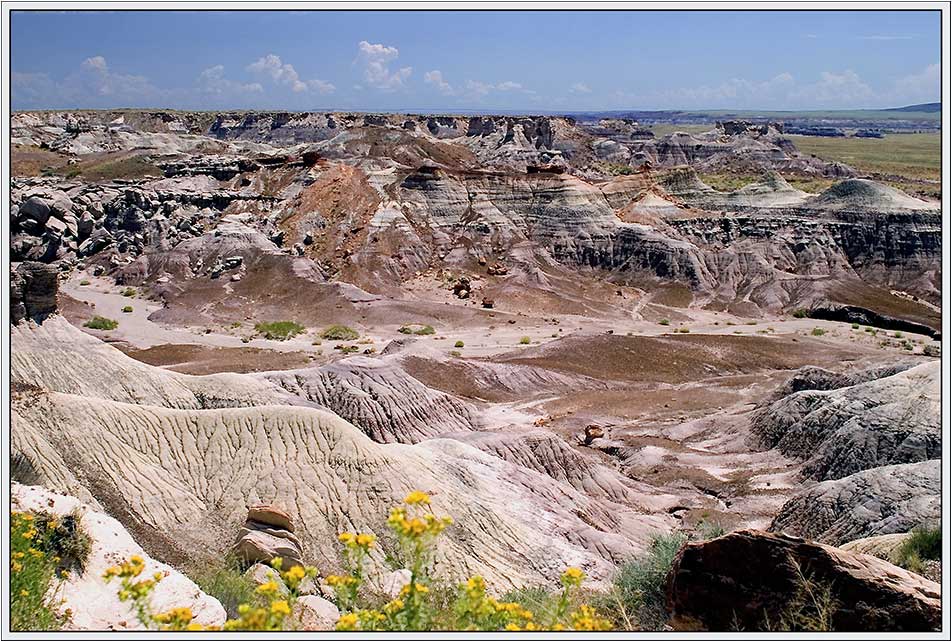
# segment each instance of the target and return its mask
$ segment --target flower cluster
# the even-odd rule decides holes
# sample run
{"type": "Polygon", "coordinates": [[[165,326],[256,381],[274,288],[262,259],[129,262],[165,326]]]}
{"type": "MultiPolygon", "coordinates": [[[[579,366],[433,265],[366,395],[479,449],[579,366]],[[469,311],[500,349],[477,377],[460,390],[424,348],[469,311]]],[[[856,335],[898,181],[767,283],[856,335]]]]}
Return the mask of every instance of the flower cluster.
{"type": "Polygon", "coordinates": [[[29,512],[12,512],[10,526],[10,546],[9,579],[10,583],[9,604],[10,625],[13,630],[59,629],[69,618],[69,614],[62,611],[62,602],[58,597],[63,577],[57,574],[57,567],[61,560],[51,545],[49,523],[56,527],[55,521],[48,522],[29,512]]]}
{"type": "MultiPolygon", "coordinates": [[[[238,618],[226,621],[222,629],[232,631],[276,631],[285,629],[286,620],[292,613],[294,602],[304,581],[318,577],[316,567],[295,565],[282,573],[283,560],[277,556],[271,562],[272,578],[257,587],[256,595],[262,604],[243,604],[238,607],[238,618]],[[287,595],[283,595],[280,580],[287,588],[287,595]]],[[[131,602],[139,621],[148,628],[173,631],[215,630],[219,627],[208,627],[195,622],[190,607],[173,608],[169,612],[156,614],[152,612],[150,597],[155,587],[168,573],[157,572],[144,579],[139,579],[145,570],[145,561],[140,555],[133,555],[118,565],[108,568],[103,576],[106,581],[120,579],[118,595],[121,601],[131,602]]]]}
{"type": "Polygon", "coordinates": [[[165,613],[153,613],[150,600],[151,595],[157,585],[167,576],[168,572],[156,571],[151,576],[140,579],[145,570],[145,561],[141,555],[133,555],[119,564],[109,567],[103,574],[103,578],[108,582],[118,578],[120,585],[117,594],[121,601],[130,603],[140,622],[148,628],[154,627],[160,630],[173,631],[191,631],[211,629],[193,621],[193,615],[189,607],[174,608],[165,613]]]}
{"type": "Polygon", "coordinates": [[[591,607],[583,605],[569,614],[573,598],[585,579],[585,574],[579,568],[569,567],[561,576],[562,589],[554,609],[541,618],[517,602],[501,601],[488,594],[485,579],[475,575],[459,587],[450,612],[441,611],[430,585],[430,568],[435,540],[453,521],[448,517],[440,517],[430,512],[431,498],[423,491],[414,491],[408,494],[401,505],[391,510],[387,523],[399,546],[401,558],[410,572],[410,579],[393,599],[378,609],[360,608],[359,589],[363,580],[362,564],[375,542],[374,536],[343,533],[339,538],[344,545],[344,558],[349,570],[348,575],[326,577],[326,582],[335,588],[342,613],[335,627],[341,631],[413,631],[449,628],[454,630],[515,631],[564,630],[570,628],[578,630],[606,630],[611,625],[591,607]]]}

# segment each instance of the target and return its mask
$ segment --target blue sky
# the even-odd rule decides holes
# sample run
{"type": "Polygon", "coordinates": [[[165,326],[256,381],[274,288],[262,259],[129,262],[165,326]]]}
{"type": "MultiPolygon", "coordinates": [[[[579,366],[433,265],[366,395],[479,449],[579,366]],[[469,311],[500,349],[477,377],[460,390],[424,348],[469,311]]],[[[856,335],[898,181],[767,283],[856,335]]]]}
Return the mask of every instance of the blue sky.
{"type": "Polygon", "coordinates": [[[56,108],[169,107],[188,109],[256,108],[394,110],[440,110],[787,109],[877,108],[940,100],[940,21],[938,12],[725,12],[381,12],[119,12],[14,12],[11,23],[12,96],[14,109],[56,108]]]}

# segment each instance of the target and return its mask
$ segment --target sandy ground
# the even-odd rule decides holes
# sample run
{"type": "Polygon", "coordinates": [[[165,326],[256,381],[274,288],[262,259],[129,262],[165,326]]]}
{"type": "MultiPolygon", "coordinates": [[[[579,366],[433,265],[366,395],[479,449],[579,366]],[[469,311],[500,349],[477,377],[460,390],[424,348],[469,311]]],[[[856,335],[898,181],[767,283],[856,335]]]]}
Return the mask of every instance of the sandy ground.
{"type": "MultiPolygon", "coordinates": [[[[747,319],[723,312],[652,305],[652,315],[669,313],[660,319],[670,319],[669,324],[642,318],[646,300],[634,302],[629,319],[592,318],[575,315],[532,316],[523,312],[511,313],[481,309],[470,327],[458,327],[446,331],[436,326],[435,334],[415,337],[425,346],[453,356],[487,358],[513,351],[525,350],[569,336],[608,334],[640,336],[734,335],[782,338],[805,337],[834,345],[843,344],[877,348],[887,352],[910,353],[903,344],[911,345],[914,352],[921,352],[921,346],[934,342],[927,337],[906,333],[868,332],[845,323],[790,317],[767,319],[747,319]]],[[[373,332],[364,334],[356,341],[342,342],[320,339],[321,328],[308,328],[305,333],[284,341],[268,340],[256,335],[253,326],[245,321],[236,327],[214,326],[176,326],[154,322],[148,317],[162,308],[161,304],[137,296],[123,297],[125,287],[117,285],[111,279],[78,272],[60,287],[65,294],[92,307],[85,313],[73,313],[71,321],[79,327],[93,314],[119,320],[119,327],[111,331],[83,330],[107,340],[122,342],[139,351],[164,345],[198,345],[213,348],[258,349],[261,368],[266,370],[268,355],[276,352],[310,354],[319,362],[342,355],[337,346],[355,345],[360,353],[366,350],[381,351],[391,340],[407,338],[397,330],[413,319],[402,319],[400,324],[374,327],[373,332]],[[121,312],[127,305],[134,309],[128,313],[121,312]]],[[[280,358],[269,369],[284,369],[289,360],[280,358]]],[[[437,294],[436,301],[446,303],[448,298],[437,294]]],[[[468,302],[457,301],[454,305],[469,307],[468,302]]]]}

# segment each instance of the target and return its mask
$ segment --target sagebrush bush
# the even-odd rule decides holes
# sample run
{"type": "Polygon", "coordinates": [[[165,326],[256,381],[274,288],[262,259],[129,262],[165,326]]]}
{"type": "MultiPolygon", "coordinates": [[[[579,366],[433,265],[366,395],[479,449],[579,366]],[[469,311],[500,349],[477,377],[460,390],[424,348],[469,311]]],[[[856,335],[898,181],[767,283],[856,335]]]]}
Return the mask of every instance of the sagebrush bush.
{"type": "Polygon", "coordinates": [[[77,509],[65,515],[58,516],[42,511],[34,514],[34,523],[42,545],[42,549],[56,560],[60,569],[75,569],[80,572],[84,571],[92,548],[92,541],[82,524],[82,517],[77,509]]]}
{"type": "Polygon", "coordinates": [[[941,553],[942,533],[939,527],[918,527],[912,531],[910,535],[894,553],[892,561],[897,565],[917,573],[922,572],[923,560],[941,560],[941,553]]]}
{"type": "Polygon", "coordinates": [[[84,327],[100,330],[113,330],[117,328],[119,324],[118,321],[97,315],[88,320],[84,325],[84,327]]]}
{"type": "Polygon", "coordinates": [[[398,330],[401,334],[426,336],[435,334],[435,330],[431,325],[409,324],[400,327],[398,330]]]}
{"type": "Polygon", "coordinates": [[[350,341],[359,338],[359,333],[355,330],[347,326],[339,324],[335,324],[328,327],[321,333],[321,337],[328,340],[350,341]]]}
{"type": "Polygon", "coordinates": [[[258,600],[255,582],[245,574],[241,561],[233,556],[229,556],[222,560],[210,560],[206,563],[198,564],[189,569],[188,577],[194,581],[203,591],[219,600],[226,611],[229,618],[239,618],[238,608],[243,604],[255,604],[258,600]]]}
{"type": "Polygon", "coordinates": [[[281,341],[287,340],[305,331],[305,327],[293,321],[276,321],[278,322],[261,323],[255,324],[255,331],[263,335],[267,339],[281,341]]]}
{"type": "Polygon", "coordinates": [[[655,537],[646,553],[622,564],[617,570],[609,593],[596,601],[596,606],[607,613],[618,625],[628,628],[639,628],[643,630],[662,630],[667,621],[664,590],[665,580],[677,553],[688,538],[682,533],[672,533],[655,537]]]}

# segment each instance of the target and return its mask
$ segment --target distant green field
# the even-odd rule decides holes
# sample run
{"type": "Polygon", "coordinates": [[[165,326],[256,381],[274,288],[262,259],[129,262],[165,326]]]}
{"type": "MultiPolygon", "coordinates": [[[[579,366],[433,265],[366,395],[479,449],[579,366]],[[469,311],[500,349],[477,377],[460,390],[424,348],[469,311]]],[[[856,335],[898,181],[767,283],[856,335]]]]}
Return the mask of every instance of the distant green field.
{"type": "Polygon", "coordinates": [[[812,154],[825,160],[842,162],[876,178],[887,182],[907,192],[938,197],[941,192],[941,135],[936,134],[888,134],[884,139],[864,138],[838,138],[803,136],[790,136],[794,143],[803,153],[812,154]]]}
{"type": "Polygon", "coordinates": [[[811,118],[824,119],[885,120],[906,120],[915,121],[938,122],[941,116],[941,112],[920,112],[889,110],[841,110],[819,111],[736,111],[722,110],[720,111],[698,111],[686,113],[710,115],[714,117],[745,118],[764,118],[782,120],[811,118]]]}

